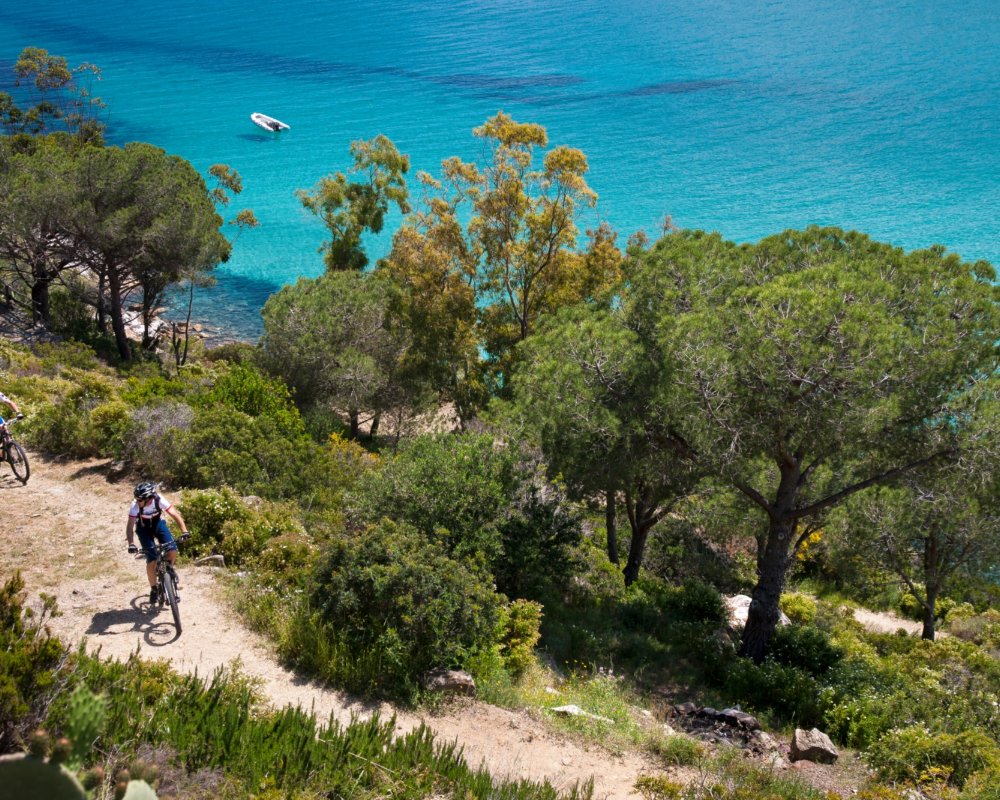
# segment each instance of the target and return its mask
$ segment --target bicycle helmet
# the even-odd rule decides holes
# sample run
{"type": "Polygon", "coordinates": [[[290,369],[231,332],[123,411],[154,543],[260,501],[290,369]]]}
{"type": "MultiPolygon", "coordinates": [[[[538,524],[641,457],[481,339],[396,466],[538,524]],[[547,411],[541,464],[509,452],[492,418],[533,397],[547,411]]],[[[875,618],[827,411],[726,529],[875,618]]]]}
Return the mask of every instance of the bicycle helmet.
{"type": "Polygon", "coordinates": [[[156,484],[149,482],[141,482],[135,486],[133,493],[136,500],[145,500],[154,496],[156,492],[156,484]]]}

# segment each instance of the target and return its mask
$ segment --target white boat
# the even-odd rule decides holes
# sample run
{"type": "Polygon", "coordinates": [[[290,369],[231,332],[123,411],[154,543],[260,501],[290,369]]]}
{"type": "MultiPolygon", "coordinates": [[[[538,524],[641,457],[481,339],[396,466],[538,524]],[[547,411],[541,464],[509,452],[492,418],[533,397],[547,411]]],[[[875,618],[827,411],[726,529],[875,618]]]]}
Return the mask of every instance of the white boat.
{"type": "Polygon", "coordinates": [[[277,132],[291,127],[283,122],[274,118],[258,112],[255,112],[250,115],[251,120],[260,127],[271,132],[277,132]]]}

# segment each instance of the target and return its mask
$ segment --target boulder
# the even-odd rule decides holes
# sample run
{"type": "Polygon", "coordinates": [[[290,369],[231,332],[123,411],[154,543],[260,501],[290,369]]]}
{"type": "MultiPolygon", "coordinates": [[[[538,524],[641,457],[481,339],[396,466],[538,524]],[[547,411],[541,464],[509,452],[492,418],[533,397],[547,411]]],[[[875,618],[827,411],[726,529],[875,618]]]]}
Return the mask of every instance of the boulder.
{"type": "Polygon", "coordinates": [[[698,708],[694,703],[688,702],[678,704],[673,707],[675,713],[679,715],[686,716],[695,714],[698,712],[698,708]]]}
{"type": "Polygon", "coordinates": [[[753,716],[737,708],[728,708],[718,713],[718,719],[732,725],[736,725],[751,731],[759,730],[761,726],[758,720],[753,716]]]}
{"type": "Polygon", "coordinates": [[[475,681],[469,673],[461,670],[438,669],[432,671],[425,676],[424,687],[429,691],[474,696],[476,691],[475,681]]]}
{"type": "Polygon", "coordinates": [[[839,757],[839,752],[825,733],[814,728],[809,731],[796,729],[792,738],[789,758],[791,762],[806,761],[833,764],[839,757]]]}
{"type": "Polygon", "coordinates": [[[578,716],[612,724],[614,723],[614,720],[587,712],[574,704],[570,704],[549,709],[554,713],[563,716],[578,716]]]}
{"type": "MultiPolygon", "coordinates": [[[[729,621],[731,626],[735,628],[741,628],[745,627],[752,599],[748,596],[744,595],[737,595],[724,598],[729,614],[729,621]]],[[[783,625],[787,625],[791,624],[790,620],[783,612],[779,612],[779,624],[783,625]]]]}

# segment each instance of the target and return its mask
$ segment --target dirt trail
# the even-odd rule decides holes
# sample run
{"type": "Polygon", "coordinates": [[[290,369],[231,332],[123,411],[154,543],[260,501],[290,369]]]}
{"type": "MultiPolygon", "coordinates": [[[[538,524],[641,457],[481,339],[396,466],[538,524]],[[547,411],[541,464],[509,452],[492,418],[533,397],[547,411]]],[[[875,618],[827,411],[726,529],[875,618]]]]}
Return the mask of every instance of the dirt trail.
{"type": "MultiPolygon", "coordinates": [[[[30,597],[44,591],[56,595],[61,613],[50,626],[62,639],[73,644],[86,637],[90,649],[100,648],[102,656],[123,659],[136,650],[145,658],[169,660],[177,670],[209,675],[220,666],[237,664],[243,672],[260,680],[264,695],[277,707],[291,704],[314,710],[320,720],[333,716],[345,724],[353,714],[369,715],[374,709],[317,685],[280,666],[263,638],[246,629],[223,603],[213,569],[186,564],[180,569],[183,635],[176,637],[168,608],[154,614],[146,605],[148,590],[142,564],[126,553],[124,531],[131,486],[105,480],[106,461],[48,462],[30,453],[33,470],[29,483],[23,487],[12,476],[7,465],[0,466],[0,579],[19,569],[26,581],[30,597]]],[[[656,769],[647,758],[636,754],[612,754],[600,747],[582,745],[554,734],[540,721],[527,713],[470,701],[431,717],[397,712],[397,729],[404,732],[424,721],[442,741],[457,740],[471,766],[485,765],[495,777],[548,781],[561,790],[593,777],[596,798],[626,800],[640,796],[632,790],[637,778],[656,769]]],[[[380,711],[387,717],[395,710],[385,705],[380,711]]]]}

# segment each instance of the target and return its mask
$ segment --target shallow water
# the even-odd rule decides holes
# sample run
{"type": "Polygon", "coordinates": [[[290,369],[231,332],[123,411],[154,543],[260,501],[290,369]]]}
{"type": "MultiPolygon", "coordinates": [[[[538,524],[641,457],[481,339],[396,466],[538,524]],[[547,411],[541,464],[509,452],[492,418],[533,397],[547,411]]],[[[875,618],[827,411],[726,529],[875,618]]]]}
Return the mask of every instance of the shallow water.
{"type": "MultiPolygon", "coordinates": [[[[248,336],[260,331],[259,309],[267,295],[282,284],[321,272],[322,225],[302,210],[293,192],[349,165],[349,142],[384,133],[411,157],[414,169],[435,173],[445,156],[482,157],[470,131],[498,110],[546,126],[552,142],[581,148],[589,158],[589,181],[600,197],[597,210],[581,222],[587,228],[607,219],[625,237],[640,228],[654,234],[666,214],[681,226],[716,230],[739,242],[815,222],[854,228],[910,249],[940,243],[968,258],[1000,262],[1000,12],[994,0],[949,4],[931,0],[811,3],[804,0],[551,2],[327,2],[239,0],[152,2],[145,0],[80,0],[73,4],[4,4],[0,12],[0,69],[6,82],[7,65],[24,46],[33,45],[104,70],[96,90],[107,102],[110,141],[147,140],[190,160],[203,173],[212,163],[225,162],[241,172],[246,187],[236,206],[253,208],[262,225],[237,239],[232,260],[219,268],[219,287],[200,297],[197,315],[248,336]],[[291,131],[270,135],[249,122],[256,110],[290,123],[291,131]]],[[[373,257],[386,251],[388,234],[368,244],[373,257]]]]}

